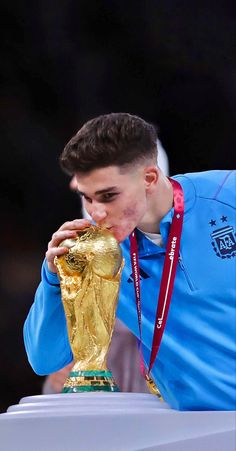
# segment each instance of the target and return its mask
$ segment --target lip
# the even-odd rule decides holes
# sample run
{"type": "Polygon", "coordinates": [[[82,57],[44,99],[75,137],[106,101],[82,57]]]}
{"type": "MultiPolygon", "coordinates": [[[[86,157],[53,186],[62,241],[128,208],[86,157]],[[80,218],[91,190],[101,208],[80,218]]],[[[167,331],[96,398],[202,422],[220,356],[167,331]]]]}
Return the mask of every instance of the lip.
{"type": "Polygon", "coordinates": [[[115,226],[109,226],[111,227],[107,227],[105,228],[114,234],[115,232],[115,228],[116,230],[115,226]]]}

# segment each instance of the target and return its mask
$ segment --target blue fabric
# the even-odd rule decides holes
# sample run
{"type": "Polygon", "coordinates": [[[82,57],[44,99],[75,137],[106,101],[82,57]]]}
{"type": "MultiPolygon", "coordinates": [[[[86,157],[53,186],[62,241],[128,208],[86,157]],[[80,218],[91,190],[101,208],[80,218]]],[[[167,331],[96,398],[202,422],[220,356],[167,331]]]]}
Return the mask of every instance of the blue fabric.
{"type": "MultiPolygon", "coordinates": [[[[175,408],[181,410],[234,410],[236,406],[236,276],[235,268],[236,256],[236,207],[235,203],[236,171],[209,171],[175,176],[184,189],[185,211],[180,250],[180,256],[168,318],[160,349],[152,370],[152,375],[158,386],[165,401],[175,408]]],[[[73,360],[68,339],[64,314],[60,296],[60,288],[57,276],[49,272],[44,261],[42,272],[42,281],[35,295],[35,301],[30,311],[24,327],[25,345],[30,363],[38,374],[47,374],[57,370],[73,360]]],[[[157,246],[138,231],[139,261],[141,272],[141,286],[143,349],[145,361],[149,363],[159,289],[165,253],[165,247],[173,214],[173,209],[162,219],[160,227],[164,244],[163,248],[157,246]]],[[[139,334],[131,266],[129,251],[129,238],[121,244],[126,264],[123,271],[117,315],[138,338],[139,334]]]]}

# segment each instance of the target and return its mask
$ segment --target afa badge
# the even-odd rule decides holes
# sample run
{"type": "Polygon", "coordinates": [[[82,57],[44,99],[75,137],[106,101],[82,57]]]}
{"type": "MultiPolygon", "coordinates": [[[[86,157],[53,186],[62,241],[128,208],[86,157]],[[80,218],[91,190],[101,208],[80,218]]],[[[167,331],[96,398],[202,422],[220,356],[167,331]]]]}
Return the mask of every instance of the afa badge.
{"type": "Polygon", "coordinates": [[[228,225],[228,226],[215,230],[211,235],[213,248],[217,256],[223,259],[228,258],[234,257],[236,254],[236,235],[232,226],[228,225]]]}

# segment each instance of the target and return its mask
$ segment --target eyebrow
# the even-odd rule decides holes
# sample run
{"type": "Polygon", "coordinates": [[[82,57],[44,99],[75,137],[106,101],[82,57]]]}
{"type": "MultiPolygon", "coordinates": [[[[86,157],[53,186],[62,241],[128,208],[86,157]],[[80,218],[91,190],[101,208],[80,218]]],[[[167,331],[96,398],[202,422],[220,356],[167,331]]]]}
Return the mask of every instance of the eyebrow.
{"type": "MultiPolygon", "coordinates": [[[[117,187],[113,186],[107,188],[100,190],[99,190],[95,192],[95,195],[99,195],[104,194],[108,192],[116,191],[117,189],[117,187]]],[[[78,190],[78,193],[83,196],[86,195],[84,192],[78,190]]],[[[87,197],[89,197],[88,195],[87,197]]]]}

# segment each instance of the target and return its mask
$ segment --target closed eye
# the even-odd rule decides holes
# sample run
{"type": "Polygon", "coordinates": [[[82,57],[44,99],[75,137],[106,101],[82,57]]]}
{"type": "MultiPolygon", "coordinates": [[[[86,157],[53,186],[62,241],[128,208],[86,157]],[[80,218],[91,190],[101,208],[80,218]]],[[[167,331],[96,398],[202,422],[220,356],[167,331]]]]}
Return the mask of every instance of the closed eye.
{"type": "MultiPolygon", "coordinates": [[[[119,195],[119,193],[115,193],[114,192],[110,193],[105,193],[100,196],[98,201],[102,203],[106,203],[111,202],[119,195]]],[[[80,192],[79,193],[87,202],[92,203],[92,199],[84,194],[85,193],[80,192]]]]}
{"type": "Polygon", "coordinates": [[[107,203],[112,201],[117,197],[119,193],[115,193],[114,192],[110,193],[104,193],[100,198],[100,202],[102,202],[107,203]]]}
{"type": "Polygon", "coordinates": [[[92,199],[85,195],[86,194],[80,193],[79,193],[81,197],[83,197],[87,202],[92,203],[92,199]]]}

